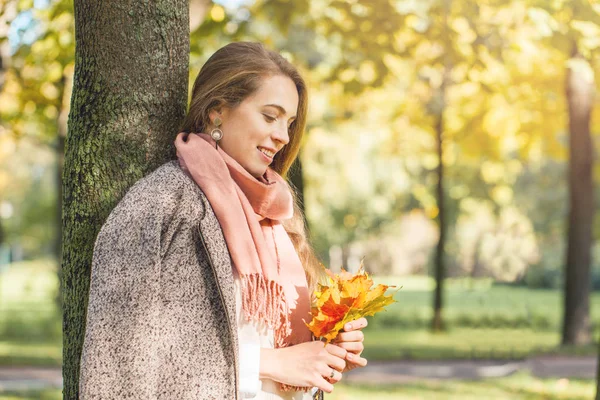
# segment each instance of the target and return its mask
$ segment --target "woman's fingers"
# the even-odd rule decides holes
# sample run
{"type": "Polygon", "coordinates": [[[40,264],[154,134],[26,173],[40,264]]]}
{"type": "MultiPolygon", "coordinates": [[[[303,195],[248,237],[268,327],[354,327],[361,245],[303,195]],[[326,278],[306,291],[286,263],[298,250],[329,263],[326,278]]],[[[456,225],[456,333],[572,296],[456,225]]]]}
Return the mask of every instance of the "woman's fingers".
{"type": "MultiPolygon", "coordinates": [[[[347,352],[356,354],[360,354],[364,350],[364,346],[362,342],[359,341],[355,342],[341,342],[336,345],[346,350],[347,352]]],[[[347,357],[346,355],[346,359],[348,359],[347,357]]]]}
{"type": "Polygon", "coordinates": [[[339,371],[333,368],[325,367],[327,369],[323,371],[322,375],[324,379],[330,383],[334,384],[338,382],[342,379],[342,372],[339,371]]]}
{"type": "Polygon", "coordinates": [[[358,330],[355,331],[345,332],[343,332],[339,333],[335,341],[338,345],[343,342],[362,342],[364,339],[364,335],[362,331],[358,330]]]}
{"type": "Polygon", "coordinates": [[[363,367],[367,365],[367,360],[364,358],[360,357],[360,354],[348,353],[346,358],[348,361],[350,366],[351,365],[363,367]]]}
{"type": "Polygon", "coordinates": [[[327,393],[332,393],[333,389],[333,384],[329,382],[323,377],[322,377],[316,381],[314,385],[315,386],[320,389],[327,393]]]}
{"type": "Polygon", "coordinates": [[[356,320],[349,322],[344,325],[344,331],[347,332],[358,330],[365,328],[368,324],[367,319],[363,317],[356,320]]]}
{"type": "Polygon", "coordinates": [[[345,359],[345,355],[344,358],[340,358],[336,356],[330,355],[327,359],[327,365],[336,370],[342,372],[346,367],[346,363],[345,359]]]}
{"type": "Polygon", "coordinates": [[[325,346],[325,350],[330,354],[339,358],[344,359],[346,355],[347,351],[336,344],[328,344],[325,346]]]}
{"type": "Polygon", "coordinates": [[[327,353],[325,358],[327,365],[341,372],[346,368],[346,363],[345,359],[347,354],[347,351],[341,347],[337,345],[332,344],[328,344],[324,347],[327,353]]]}

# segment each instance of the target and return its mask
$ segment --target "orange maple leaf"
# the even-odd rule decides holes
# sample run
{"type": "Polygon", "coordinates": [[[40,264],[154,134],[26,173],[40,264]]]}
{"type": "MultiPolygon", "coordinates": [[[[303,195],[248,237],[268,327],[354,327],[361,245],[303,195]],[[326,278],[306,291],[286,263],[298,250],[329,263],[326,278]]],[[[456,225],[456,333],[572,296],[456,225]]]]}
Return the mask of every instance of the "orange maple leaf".
{"type": "Polygon", "coordinates": [[[335,338],[346,323],[365,316],[371,316],[380,311],[386,306],[395,302],[393,295],[385,296],[387,289],[395,286],[378,285],[372,289],[373,281],[360,266],[359,271],[354,275],[344,270],[339,274],[335,274],[328,270],[325,271],[329,277],[328,281],[329,285],[319,285],[319,290],[315,293],[316,301],[311,310],[313,319],[307,326],[316,337],[322,338],[329,342],[335,338]]]}

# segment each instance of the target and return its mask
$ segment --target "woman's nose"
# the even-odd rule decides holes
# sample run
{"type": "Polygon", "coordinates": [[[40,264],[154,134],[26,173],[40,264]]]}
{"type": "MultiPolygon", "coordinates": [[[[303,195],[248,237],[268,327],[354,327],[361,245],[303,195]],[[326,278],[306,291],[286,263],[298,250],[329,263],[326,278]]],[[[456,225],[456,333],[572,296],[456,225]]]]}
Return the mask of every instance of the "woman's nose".
{"type": "Polygon", "coordinates": [[[289,142],[289,131],[287,125],[283,124],[284,125],[278,125],[274,133],[274,139],[280,142],[286,146],[289,142]]]}

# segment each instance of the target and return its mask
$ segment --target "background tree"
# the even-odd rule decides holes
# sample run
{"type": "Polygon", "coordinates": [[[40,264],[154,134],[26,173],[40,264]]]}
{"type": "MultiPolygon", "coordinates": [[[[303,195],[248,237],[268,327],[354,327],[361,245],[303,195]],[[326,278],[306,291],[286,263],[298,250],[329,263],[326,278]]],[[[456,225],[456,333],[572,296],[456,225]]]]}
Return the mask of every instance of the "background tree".
{"type": "Polygon", "coordinates": [[[593,101],[595,89],[594,70],[589,61],[597,54],[600,44],[597,39],[600,34],[600,9],[597,4],[582,0],[574,0],[563,5],[533,1],[532,8],[535,22],[539,30],[545,30],[551,46],[562,54],[566,71],[564,79],[568,118],[569,150],[569,168],[567,178],[569,194],[569,206],[566,234],[566,253],[564,269],[564,300],[562,338],[562,345],[586,344],[591,342],[591,330],[589,305],[592,242],[594,213],[593,150],[590,127],[593,101]]]}
{"type": "Polygon", "coordinates": [[[574,45],[572,58],[567,66],[568,70],[566,78],[566,92],[569,114],[569,171],[568,175],[569,189],[569,213],[567,233],[567,249],[565,269],[564,318],[563,323],[562,344],[588,344],[592,341],[589,308],[592,232],[595,204],[594,200],[593,165],[594,161],[593,146],[590,129],[590,119],[595,90],[593,72],[574,45]]]}
{"type": "Polygon", "coordinates": [[[84,333],[90,269],[94,240],[106,217],[131,184],[173,156],[173,141],[186,110],[188,81],[189,27],[188,1],[158,1],[154,2],[134,1],[125,6],[120,3],[100,3],[92,1],[79,0],[74,3],[75,28],[76,36],[74,81],[66,149],[64,176],[63,289],[64,308],[63,371],[65,399],[77,399],[79,363],[84,333]]]}

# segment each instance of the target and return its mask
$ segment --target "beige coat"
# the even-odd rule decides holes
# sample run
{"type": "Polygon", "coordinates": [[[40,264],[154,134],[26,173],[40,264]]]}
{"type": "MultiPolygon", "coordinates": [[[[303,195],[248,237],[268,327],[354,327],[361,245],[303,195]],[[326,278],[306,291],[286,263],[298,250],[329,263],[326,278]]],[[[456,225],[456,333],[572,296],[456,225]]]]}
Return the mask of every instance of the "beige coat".
{"type": "Polygon", "coordinates": [[[92,268],[86,331],[81,363],[79,390],[81,399],[199,400],[204,399],[237,399],[238,347],[234,285],[231,262],[220,226],[206,198],[199,188],[179,167],[176,161],[170,161],[135,184],[108,217],[96,240],[92,268]]]}

